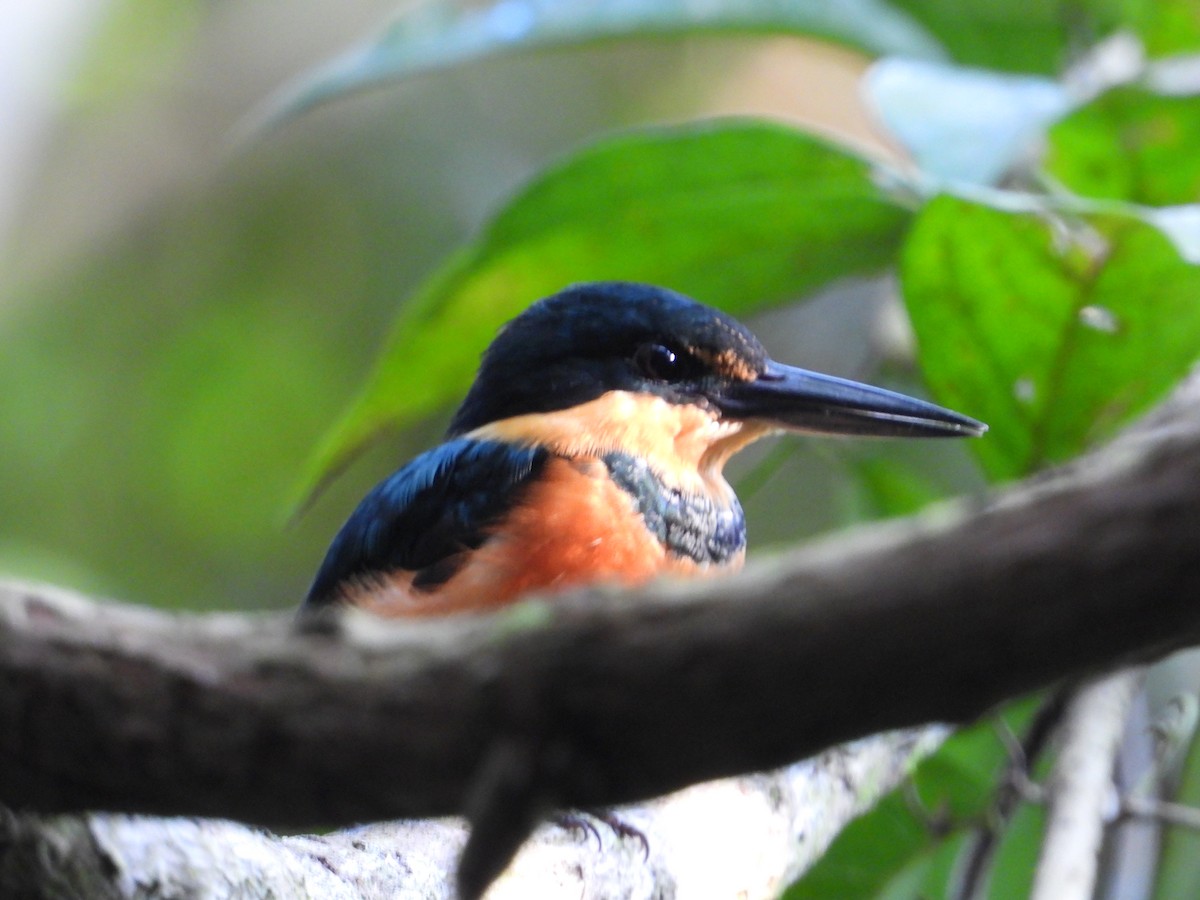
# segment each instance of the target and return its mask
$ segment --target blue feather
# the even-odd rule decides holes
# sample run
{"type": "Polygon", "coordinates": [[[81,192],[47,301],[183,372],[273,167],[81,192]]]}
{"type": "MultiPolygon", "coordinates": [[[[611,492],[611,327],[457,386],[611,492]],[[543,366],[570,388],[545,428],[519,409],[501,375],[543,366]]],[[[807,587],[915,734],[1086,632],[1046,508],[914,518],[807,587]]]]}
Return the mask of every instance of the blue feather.
{"type": "Polygon", "coordinates": [[[538,476],[550,453],[544,449],[460,438],[425,452],[377,485],[358,506],[334,539],[308,594],[306,605],[321,605],[336,601],[342,584],[398,571],[415,572],[414,587],[429,589],[448,580],[461,565],[465,551],[478,548],[519,497],[523,488],[538,476]]]}

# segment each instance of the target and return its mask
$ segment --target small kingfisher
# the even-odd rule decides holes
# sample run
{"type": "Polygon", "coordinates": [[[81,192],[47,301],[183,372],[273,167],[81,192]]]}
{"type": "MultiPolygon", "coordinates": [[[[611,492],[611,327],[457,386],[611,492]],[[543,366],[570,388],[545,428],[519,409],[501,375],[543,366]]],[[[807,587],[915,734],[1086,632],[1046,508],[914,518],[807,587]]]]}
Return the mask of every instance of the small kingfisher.
{"type": "Polygon", "coordinates": [[[557,592],[591,583],[639,584],[659,575],[708,575],[736,570],[745,558],[746,528],[743,510],[721,470],[731,456],[758,438],[779,431],[908,437],[979,436],[987,426],[965,415],[894,392],[781,364],[770,359],[758,339],[736,319],[670,290],[632,282],[578,284],[534,304],[503,327],[483,356],[476,379],[451,421],[445,442],[411,461],[371,490],[337,534],[309,591],[307,607],[346,603],[386,617],[438,615],[497,608],[530,593],[557,592]]]}

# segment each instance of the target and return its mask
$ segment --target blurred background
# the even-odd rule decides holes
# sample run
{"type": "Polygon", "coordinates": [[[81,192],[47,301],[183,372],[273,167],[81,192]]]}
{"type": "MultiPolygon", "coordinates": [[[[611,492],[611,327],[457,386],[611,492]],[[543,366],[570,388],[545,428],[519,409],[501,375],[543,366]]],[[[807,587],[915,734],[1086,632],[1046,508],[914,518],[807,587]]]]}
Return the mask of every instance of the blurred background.
{"type": "MultiPolygon", "coordinates": [[[[641,40],[491,60],[424,76],[319,108],[281,127],[240,137],[264,102],[288,82],[390,20],[396,0],[261,0],[257,3],[129,0],[0,0],[0,529],[0,576],[38,579],[132,601],[191,608],[284,607],[298,603],[333,533],[370,485],[439,437],[444,417],[379,441],[299,516],[293,516],[297,488],[314,448],[356,395],[404,299],[530,175],[566,152],[616,128],[719,114],[755,114],[808,122],[878,155],[890,154],[858,103],[856,81],[867,60],[837,47],[788,39],[641,40]]],[[[971,484],[971,466],[958,445],[888,444],[885,457],[864,445],[790,441],[759,449],[735,468],[750,521],[752,548],[771,547],[872,513],[871,467],[898,463],[935,481],[971,484]]],[[[779,359],[848,376],[888,380],[889,351],[904,356],[904,322],[889,305],[890,284],[883,279],[843,285],[810,303],[753,322],[779,359]]],[[[911,390],[911,375],[893,366],[892,383],[911,390]]]]}

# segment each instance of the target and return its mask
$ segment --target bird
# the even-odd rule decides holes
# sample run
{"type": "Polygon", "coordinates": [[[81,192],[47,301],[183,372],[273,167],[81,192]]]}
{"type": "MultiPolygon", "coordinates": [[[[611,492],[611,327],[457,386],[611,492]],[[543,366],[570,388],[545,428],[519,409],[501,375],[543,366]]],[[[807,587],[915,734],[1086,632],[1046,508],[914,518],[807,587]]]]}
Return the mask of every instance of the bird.
{"type": "Polygon", "coordinates": [[[728,459],[758,438],[778,432],[905,437],[981,436],[988,426],[966,415],[888,390],[775,362],[750,330],[729,315],[666,288],[631,282],[608,281],[577,284],[536,302],[502,327],[481,358],[477,376],[451,420],[445,440],[388,476],[367,494],[333,539],[303,604],[306,610],[349,605],[390,619],[495,610],[531,594],[550,595],[601,582],[631,587],[663,575],[694,577],[735,571],[746,557],[746,520],[738,498],[722,473],[728,459]]]}

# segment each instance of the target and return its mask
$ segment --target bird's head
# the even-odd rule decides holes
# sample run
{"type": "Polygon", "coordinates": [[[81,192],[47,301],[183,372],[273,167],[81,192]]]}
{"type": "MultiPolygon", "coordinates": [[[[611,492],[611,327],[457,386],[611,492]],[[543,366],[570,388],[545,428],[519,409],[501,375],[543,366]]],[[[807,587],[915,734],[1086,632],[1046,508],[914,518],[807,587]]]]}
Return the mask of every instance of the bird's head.
{"type": "Polygon", "coordinates": [[[574,286],[536,303],[504,327],[483,356],[478,376],[450,426],[451,435],[475,432],[507,440],[546,443],[572,453],[622,448],[677,465],[719,468],[733,452],[763,434],[778,430],[881,436],[968,436],[982,434],[987,426],[964,415],[898,393],[781,364],[770,359],[757,338],[737,320],[670,290],[642,284],[602,281],[574,286]]]}

